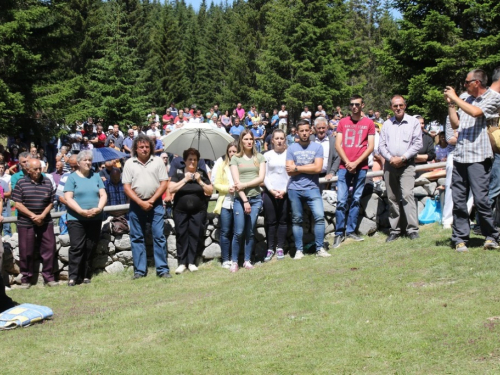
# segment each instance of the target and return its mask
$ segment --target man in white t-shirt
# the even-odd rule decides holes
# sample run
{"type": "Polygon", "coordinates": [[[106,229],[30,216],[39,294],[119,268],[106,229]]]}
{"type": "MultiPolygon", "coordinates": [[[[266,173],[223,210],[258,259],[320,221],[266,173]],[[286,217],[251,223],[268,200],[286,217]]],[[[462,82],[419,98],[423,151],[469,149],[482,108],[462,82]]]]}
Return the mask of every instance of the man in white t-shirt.
{"type": "Polygon", "coordinates": [[[322,105],[318,105],[317,108],[317,110],[315,114],[315,117],[325,117],[326,119],[326,112],[323,108],[322,105]]]}
{"type": "Polygon", "coordinates": [[[158,127],[158,123],[159,122],[155,121],[153,123],[152,121],[151,127],[148,131],[147,129],[146,135],[150,136],[154,135],[158,140],[161,136],[160,130],[159,132],[157,125],[158,127]]]}
{"type": "Polygon", "coordinates": [[[311,118],[312,114],[309,110],[308,106],[304,106],[304,110],[301,114],[301,119],[306,120],[310,123],[311,123],[311,118]]]}
{"type": "Polygon", "coordinates": [[[288,119],[288,112],[285,105],[283,105],[282,104],[281,109],[278,113],[279,119],[279,128],[283,130],[286,134],[288,119]]]}

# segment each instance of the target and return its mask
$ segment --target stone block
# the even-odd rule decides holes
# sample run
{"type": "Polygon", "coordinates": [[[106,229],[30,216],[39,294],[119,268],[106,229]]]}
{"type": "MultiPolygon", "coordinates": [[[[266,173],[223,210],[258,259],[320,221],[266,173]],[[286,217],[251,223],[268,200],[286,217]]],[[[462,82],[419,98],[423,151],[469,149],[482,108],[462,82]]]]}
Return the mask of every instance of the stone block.
{"type": "Polygon", "coordinates": [[[421,197],[428,196],[429,194],[427,190],[426,190],[424,186],[418,186],[414,188],[413,192],[415,197],[421,197]]]}
{"type": "Polygon", "coordinates": [[[266,235],[265,228],[263,227],[257,227],[255,231],[255,241],[258,242],[263,241],[266,239],[266,235]]]}
{"type": "Polygon", "coordinates": [[[122,251],[115,254],[118,259],[122,264],[126,264],[127,265],[134,262],[133,261],[132,251],[122,251]]]}
{"type": "Polygon", "coordinates": [[[211,237],[214,241],[220,242],[220,230],[221,229],[217,228],[212,232],[211,237]]]}
{"type": "Polygon", "coordinates": [[[221,248],[219,244],[217,243],[212,243],[204,249],[202,255],[204,259],[209,260],[222,257],[221,256],[221,248]]]}
{"type": "Polygon", "coordinates": [[[362,212],[364,212],[364,216],[371,220],[375,219],[379,215],[385,210],[385,206],[383,200],[376,194],[372,194],[362,198],[360,204],[361,204],[362,212]]]}
{"type": "Polygon", "coordinates": [[[258,216],[256,224],[257,227],[263,227],[265,224],[265,220],[264,216],[258,216]]]}
{"type": "Polygon", "coordinates": [[[212,219],[212,223],[217,229],[220,225],[220,218],[219,216],[216,216],[212,219]]]}
{"type": "Polygon", "coordinates": [[[376,222],[365,217],[361,217],[361,220],[359,221],[358,228],[358,233],[362,235],[369,235],[377,231],[378,227],[376,222]]]}
{"type": "Polygon", "coordinates": [[[441,178],[437,180],[437,184],[441,186],[445,186],[446,184],[446,178],[441,178]]]}
{"type": "Polygon", "coordinates": [[[65,234],[63,235],[59,235],[59,240],[61,244],[61,246],[66,247],[66,246],[70,246],[70,243],[69,234],[65,234]]]}
{"type": "Polygon", "coordinates": [[[176,236],[174,235],[169,235],[167,238],[167,247],[169,251],[177,249],[176,248],[176,236]]]}
{"type": "Polygon", "coordinates": [[[417,186],[423,186],[430,183],[430,181],[426,178],[420,177],[416,179],[414,184],[415,188],[417,186]]]}
{"type": "Polygon", "coordinates": [[[210,224],[207,225],[207,230],[212,231],[215,229],[214,225],[210,224]]]}
{"type": "Polygon", "coordinates": [[[124,271],[125,269],[122,263],[118,261],[116,261],[111,264],[105,267],[105,271],[110,274],[114,274],[119,273],[124,271]]]}
{"type": "Polygon", "coordinates": [[[117,249],[122,251],[125,250],[129,250],[131,249],[130,238],[128,234],[125,234],[121,235],[117,235],[115,238],[114,244],[116,248],[117,249]]]}
{"type": "Polygon", "coordinates": [[[176,268],[178,267],[178,262],[177,258],[168,258],[167,261],[169,267],[170,273],[174,273],[176,268]]]}
{"type": "Polygon", "coordinates": [[[212,244],[213,241],[211,237],[209,236],[205,238],[204,245],[206,247],[212,244]]]}
{"type": "Polygon", "coordinates": [[[65,263],[68,263],[69,261],[69,246],[62,246],[59,251],[58,256],[61,261],[65,263]]]}
{"type": "Polygon", "coordinates": [[[424,186],[424,189],[427,191],[429,196],[433,196],[437,187],[437,183],[436,182],[432,182],[424,186]]]}
{"type": "Polygon", "coordinates": [[[93,269],[102,269],[109,265],[113,263],[113,262],[112,258],[105,254],[99,254],[101,255],[97,255],[93,260],[92,265],[93,269]]]}
{"type": "Polygon", "coordinates": [[[108,245],[108,254],[111,255],[115,254],[116,250],[115,246],[113,242],[109,242],[108,245]]]}
{"type": "Polygon", "coordinates": [[[69,274],[67,270],[66,270],[59,272],[59,280],[63,281],[67,281],[69,277],[69,274]]]}

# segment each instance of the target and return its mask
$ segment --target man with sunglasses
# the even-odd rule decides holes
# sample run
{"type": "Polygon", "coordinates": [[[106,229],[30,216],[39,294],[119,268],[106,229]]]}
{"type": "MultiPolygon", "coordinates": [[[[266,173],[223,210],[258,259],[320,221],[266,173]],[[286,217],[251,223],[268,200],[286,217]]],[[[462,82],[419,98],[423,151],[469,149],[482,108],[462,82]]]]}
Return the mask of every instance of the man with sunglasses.
{"type": "Polygon", "coordinates": [[[341,160],[338,172],[337,191],[336,228],[333,248],[339,247],[346,237],[355,241],[363,241],[363,238],[358,236],[355,232],[359,212],[361,196],[365,185],[365,181],[368,168],[368,158],[374,149],[374,145],[375,127],[373,121],[367,117],[362,115],[362,111],[364,104],[362,97],[358,95],[353,95],[350,100],[350,105],[351,115],[341,119],[337,127],[337,133],[335,145],[336,150],[341,160]],[[348,206],[349,188],[353,187],[353,194],[350,206],[348,206]]]}
{"type": "Polygon", "coordinates": [[[494,71],[492,87],[487,88],[488,78],[483,70],[477,69],[469,72],[464,83],[468,96],[465,100],[459,98],[452,87],[447,86],[444,93],[449,109],[449,118],[452,128],[458,130],[458,134],[456,146],[454,153],[452,180],[453,213],[452,240],[458,252],[467,252],[467,243],[469,239],[470,231],[469,217],[466,204],[469,191],[472,191],[482,233],[485,237],[484,249],[497,249],[500,233],[495,227],[491,204],[498,193],[498,169],[493,174],[495,182],[489,181],[492,173],[494,155],[488,134],[488,125],[498,126],[498,120],[500,108],[500,94],[495,90],[500,90],[500,69],[498,68],[494,71]],[[494,190],[493,195],[489,188],[494,190]],[[460,107],[458,112],[456,106],[460,107]]]}
{"type": "Polygon", "coordinates": [[[394,116],[385,121],[380,134],[379,153],[386,161],[384,165],[384,179],[386,184],[389,203],[389,211],[390,233],[385,242],[391,242],[398,239],[401,235],[400,214],[400,202],[402,202],[403,209],[407,222],[406,233],[411,240],[419,238],[417,208],[413,193],[415,177],[415,157],[422,146],[422,136],[420,123],[416,118],[405,113],[406,105],[405,99],[400,95],[394,95],[391,99],[391,106],[394,116]]]}

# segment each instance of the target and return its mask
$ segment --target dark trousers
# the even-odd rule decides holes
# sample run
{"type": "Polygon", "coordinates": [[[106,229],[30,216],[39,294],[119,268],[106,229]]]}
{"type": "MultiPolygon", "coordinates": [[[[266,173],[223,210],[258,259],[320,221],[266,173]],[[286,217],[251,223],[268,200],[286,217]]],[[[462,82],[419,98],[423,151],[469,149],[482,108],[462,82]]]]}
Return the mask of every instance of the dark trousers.
{"type": "Polygon", "coordinates": [[[275,251],[275,246],[278,248],[283,249],[286,240],[287,230],[287,221],[289,209],[289,201],[286,194],[283,199],[277,199],[270,193],[266,190],[263,194],[263,202],[265,221],[266,219],[268,249],[275,251]]]}
{"type": "Polygon", "coordinates": [[[72,220],[68,220],[67,225],[70,239],[69,260],[69,280],[80,281],[86,278],[90,279],[92,275],[92,257],[97,247],[100,236],[102,221],[100,220],[84,221],[72,220]]]}
{"type": "Polygon", "coordinates": [[[45,282],[54,281],[54,277],[53,272],[56,247],[53,224],[52,222],[40,226],[33,225],[29,228],[18,226],[19,250],[19,258],[20,269],[22,276],[22,283],[31,283],[35,270],[35,262],[34,257],[36,248],[39,248],[40,254],[42,261],[42,275],[45,282]]]}
{"type": "MultiPolygon", "coordinates": [[[[15,305],[11,298],[6,295],[5,290],[5,286],[4,281],[2,277],[0,277],[0,313],[12,307],[15,305]]],[[[2,242],[0,238],[0,246],[3,248],[2,242]]]]}
{"type": "Polygon", "coordinates": [[[177,249],[178,265],[184,265],[195,264],[197,252],[200,243],[204,238],[204,232],[202,235],[202,230],[204,227],[204,223],[206,215],[206,211],[203,211],[192,214],[185,213],[174,209],[173,219],[174,217],[176,235],[177,249]]]}
{"type": "Polygon", "coordinates": [[[490,175],[492,164],[491,159],[487,159],[483,162],[473,163],[461,163],[454,161],[452,177],[453,214],[452,235],[452,241],[456,244],[469,241],[470,227],[469,214],[467,208],[467,198],[471,190],[478,215],[479,223],[482,233],[486,238],[486,240],[498,240],[499,234],[494,225],[493,215],[488,196],[489,189],[490,175]]]}

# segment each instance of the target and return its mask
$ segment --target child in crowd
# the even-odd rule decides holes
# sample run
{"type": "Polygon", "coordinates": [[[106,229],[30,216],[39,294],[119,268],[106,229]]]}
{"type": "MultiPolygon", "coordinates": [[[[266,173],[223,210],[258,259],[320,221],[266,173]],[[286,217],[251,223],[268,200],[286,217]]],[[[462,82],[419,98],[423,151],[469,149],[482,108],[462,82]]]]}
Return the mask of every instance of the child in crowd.
{"type": "Polygon", "coordinates": [[[450,148],[446,140],[445,133],[444,131],[443,131],[439,133],[439,142],[435,147],[436,158],[436,162],[443,162],[447,160],[447,157],[450,151],[450,148]]]}

